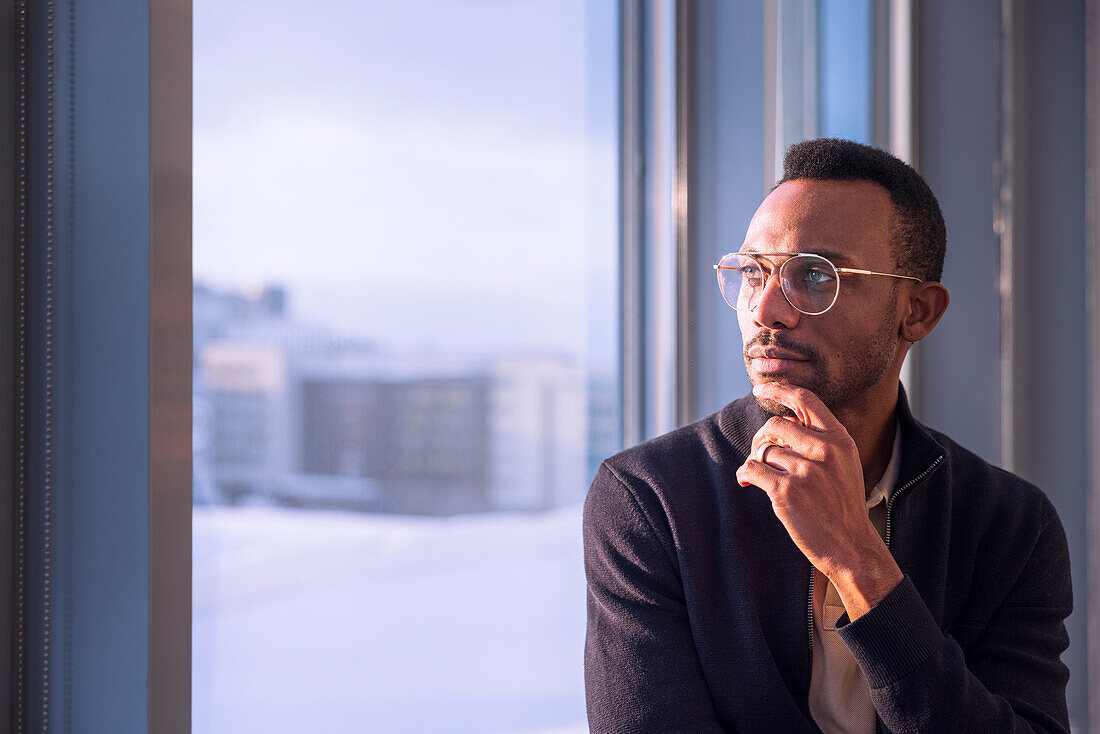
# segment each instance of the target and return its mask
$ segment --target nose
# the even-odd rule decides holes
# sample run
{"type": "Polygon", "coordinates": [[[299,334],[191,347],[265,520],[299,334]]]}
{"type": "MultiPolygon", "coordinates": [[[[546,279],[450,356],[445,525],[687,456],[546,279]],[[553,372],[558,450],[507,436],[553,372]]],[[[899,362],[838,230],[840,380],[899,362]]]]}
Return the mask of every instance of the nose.
{"type": "Polygon", "coordinates": [[[791,305],[782,291],[778,268],[765,283],[756,307],[752,312],[754,324],[760,328],[777,329],[793,329],[797,324],[801,313],[791,305]]]}

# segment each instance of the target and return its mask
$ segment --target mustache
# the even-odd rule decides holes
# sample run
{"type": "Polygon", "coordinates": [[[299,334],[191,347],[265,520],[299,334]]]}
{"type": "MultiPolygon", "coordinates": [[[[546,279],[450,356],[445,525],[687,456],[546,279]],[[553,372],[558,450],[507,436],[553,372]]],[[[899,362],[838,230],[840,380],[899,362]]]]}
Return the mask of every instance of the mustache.
{"type": "Polygon", "coordinates": [[[776,347],[784,350],[812,363],[820,363],[820,353],[815,348],[795,342],[782,332],[776,332],[760,331],[744,346],[743,354],[747,361],[749,349],[755,346],[764,347],[776,347]]]}

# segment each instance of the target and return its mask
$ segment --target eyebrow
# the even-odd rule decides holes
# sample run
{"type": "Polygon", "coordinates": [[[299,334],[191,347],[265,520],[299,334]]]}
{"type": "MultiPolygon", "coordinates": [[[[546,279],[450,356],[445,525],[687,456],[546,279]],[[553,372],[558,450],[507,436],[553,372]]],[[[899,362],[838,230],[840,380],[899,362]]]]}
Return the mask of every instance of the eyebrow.
{"type": "Polygon", "coordinates": [[[827,250],[819,250],[814,253],[826,258],[838,265],[852,265],[853,263],[852,259],[843,253],[827,250]]]}
{"type": "MultiPolygon", "coordinates": [[[[816,250],[803,252],[800,254],[812,254],[821,256],[833,262],[835,265],[849,267],[853,266],[853,260],[845,254],[837,251],[826,249],[814,249],[816,250]]],[[[746,254],[754,254],[767,251],[760,250],[754,247],[742,247],[738,252],[746,254]]],[[[778,253],[781,254],[789,254],[793,255],[798,253],[778,253]]]]}

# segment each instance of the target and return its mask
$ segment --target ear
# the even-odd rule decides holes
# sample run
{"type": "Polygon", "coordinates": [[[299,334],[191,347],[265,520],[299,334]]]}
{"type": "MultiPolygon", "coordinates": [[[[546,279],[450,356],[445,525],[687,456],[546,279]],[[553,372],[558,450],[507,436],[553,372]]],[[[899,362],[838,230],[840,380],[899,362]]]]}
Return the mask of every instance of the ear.
{"type": "Polygon", "coordinates": [[[947,308],[950,299],[948,291],[940,282],[925,282],[916,285],[910,291],[901,310],[905,316],[901,323],[899,334],[905,341],[916,342],[927,336],[934,328],[947,308]]]}

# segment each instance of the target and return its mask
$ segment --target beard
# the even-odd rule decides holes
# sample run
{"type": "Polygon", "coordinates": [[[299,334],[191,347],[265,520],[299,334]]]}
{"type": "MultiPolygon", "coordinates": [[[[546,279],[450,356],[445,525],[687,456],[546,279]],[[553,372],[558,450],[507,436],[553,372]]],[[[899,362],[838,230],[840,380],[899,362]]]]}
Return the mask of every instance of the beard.
{"type": "MultiPolygon", "coordinates": [[[[888,312],[878,328],[860,349],[852,351],[833,376],[825,368],[826,361],[820,351],[813,347],[795,342],[785,332],[761,331],[744,347],[747,370],[752,362],[747,353],[751,346],[774,346],[796,353],[810,364],[812,376],[793,384],[812,391],[834,415],[859,398],[886,375],[895,359],[898,341],[896,318],[896,302],[892,302],[888,312]]],[[[786,406],[778,402],[758,398],[757,402],[768,414],[779,416],[792,416],[793,412],[786,406]]],[[[763,377],[763,381],[773,381],[763,377]]]]}

